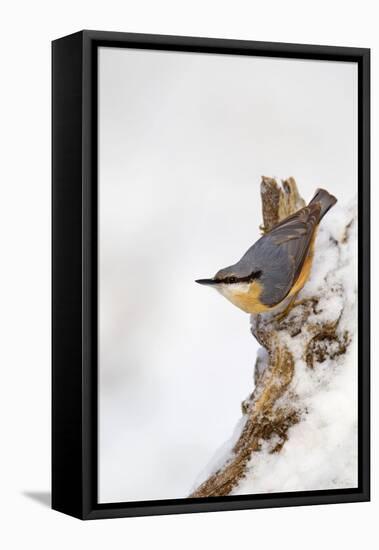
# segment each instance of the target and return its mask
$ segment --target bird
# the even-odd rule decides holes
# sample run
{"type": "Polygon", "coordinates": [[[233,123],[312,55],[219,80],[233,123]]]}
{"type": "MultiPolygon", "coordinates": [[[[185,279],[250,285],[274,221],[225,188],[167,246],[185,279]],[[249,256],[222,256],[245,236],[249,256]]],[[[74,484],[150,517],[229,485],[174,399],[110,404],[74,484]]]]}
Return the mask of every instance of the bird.
{"type": "Polygon", "coordinates": [[[307,281],[310,275],[314,254],[314,247],[318,226],[325,215],[337,202],[337,198],[324,189],[318,188],[309,204],[282,220],[274,226],[249,248],[237,263],[219,270],[213,278],[195,280],[200,285],[211,286],[234,305],[243,311],[253,315],[275,311],[281,311],[277,319],[285,317],[295,305],[296,297],[307,281]]]}

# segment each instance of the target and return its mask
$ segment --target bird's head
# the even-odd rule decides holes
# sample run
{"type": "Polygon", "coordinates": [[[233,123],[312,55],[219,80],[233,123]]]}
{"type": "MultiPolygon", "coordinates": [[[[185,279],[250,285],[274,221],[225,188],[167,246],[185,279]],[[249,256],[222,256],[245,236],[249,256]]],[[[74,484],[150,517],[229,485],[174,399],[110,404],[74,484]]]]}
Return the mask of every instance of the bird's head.
{"type": "Polygon", "coordinates": [[[213,278],[195,280],[199,284],[212,287],[219,291],[225,298],[241,309],[250,313],[251,307],[249,304],[254,297],[258,297],[261,291],[259,279],[261,275],[261,270],[253,270],[248,274],[239,268],[238,264],[219,270],[213,278]]]}

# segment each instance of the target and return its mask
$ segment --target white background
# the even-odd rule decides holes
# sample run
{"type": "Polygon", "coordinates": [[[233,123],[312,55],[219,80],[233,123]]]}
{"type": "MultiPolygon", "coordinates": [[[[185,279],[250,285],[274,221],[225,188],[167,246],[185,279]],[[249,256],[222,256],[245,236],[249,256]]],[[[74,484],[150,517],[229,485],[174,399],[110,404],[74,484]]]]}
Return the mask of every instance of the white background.
{"type": "MultiPolygon", "coordinates": [[[[371,47],[373,51],[373,99],[377,93],[378,73],[376,54],[379,47],[374,2],[334,2],[321,0],[312,4],[298,1],[278,2],[206,2],[142,1],[138,2],[103,2],[22,2],[6,5],[2,11],[2,77],[0,111],[2,146],[1,176],[2,194],[0,218],[2,252],[1,287],[1,356],[2,378],[0,402],[2,426],[1,451],[1,543],[4,548],[102,548],[106,547],[159,548],[225,548],[247,546],[317,549],[321,547],[374,547],[377,540],[377,439],[374,432],[373,502],[369,503],[300,508],[127,519],[83,523],[52,511],[26,494],[37,493],[44,500],[49,489],[50,447],[50,178],[50,40],[82,28],[142,32],[371,47]]],[[[373,154],[373,206],[377,206],[377,165],[373,154]]],[[[377,151],[377,111],[373,104],[373,152],[377,151]]],[[[373,399],[375,433],[379,399],[373,399]]],[[[377,216],[373,216],[373,236],[379,232],[377,216]]],[[[374,327],[378,294],[373,292],[374,327]]],[[[373,281],[378,277],[377,260],[375,255],[373,281]]],[[[374,389],[377,377],[373,367],[374,389]]],[[[373,353],[378,350],[374,340],[373,353]]]]}
{"type": "MultiPolygon", "coordinates": [[[[99,502],[108,502],[187,497],[201,473],[232,434],[241,416],[240,402],[253,390],[253,373],[258,343],[251,337],[249,315],[233,307],[212,288],[199,287],[193,280],[214,275],[219,268],[235,263],[260,236],[261,206],[259,191],[261,174],[286,177],[295,175],[304,198],[309,201],[319,185],[338,197],[338,207],[357,197],[357,64],[234,56],[101,48],[99,56],[99,365],[99,502]]],[[[274,472],[269,483],[276,487],[274,472]]],[[[339,216],[335,210],[329,216],[339,216]]]]}

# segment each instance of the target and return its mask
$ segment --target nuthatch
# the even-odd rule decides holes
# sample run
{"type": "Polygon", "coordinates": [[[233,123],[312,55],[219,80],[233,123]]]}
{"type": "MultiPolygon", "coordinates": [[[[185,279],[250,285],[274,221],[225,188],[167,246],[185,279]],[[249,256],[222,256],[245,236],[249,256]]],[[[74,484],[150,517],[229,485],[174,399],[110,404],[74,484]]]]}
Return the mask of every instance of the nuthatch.
{"type": "Polygon", "coordinates": [[[195,282],[205,285],[211,285],[237,307],[250,314],[256,314],[270,311],[288,303],[286,314],[291,307],[298,293],[302,289],[309,277],[313,260],[314,244],[318,226],[322,218],[338,200],[324,189],[317,189],[315,195],[308,205],[281,221],[249,248],[242,258],[235,264],[218,271],[212,279],[200,279],[195,282]]]}

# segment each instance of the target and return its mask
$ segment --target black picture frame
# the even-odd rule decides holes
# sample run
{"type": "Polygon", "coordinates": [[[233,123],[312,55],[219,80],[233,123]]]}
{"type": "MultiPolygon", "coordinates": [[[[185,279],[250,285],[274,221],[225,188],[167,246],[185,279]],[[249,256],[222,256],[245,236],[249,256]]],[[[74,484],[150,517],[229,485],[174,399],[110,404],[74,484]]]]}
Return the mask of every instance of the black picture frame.
{"type": "Polygon", "coordinates": [[[370,499],[370,224],[370,49],[359,48],[152,35],[84,30],[52,42],[52,138],[52,183],[53,239],[52,298],[52,508],[81,519],[89,519],[261,508],[366,501],[370,499]],[[97,500],[97,115],[97,49],[101,46],[194,52],[316,60],[354,61],[358,64],[358,96],[359,274],[359,400],[359,484],[357,489],[327,490],[255,495],[99,504],[97,500]]]}

